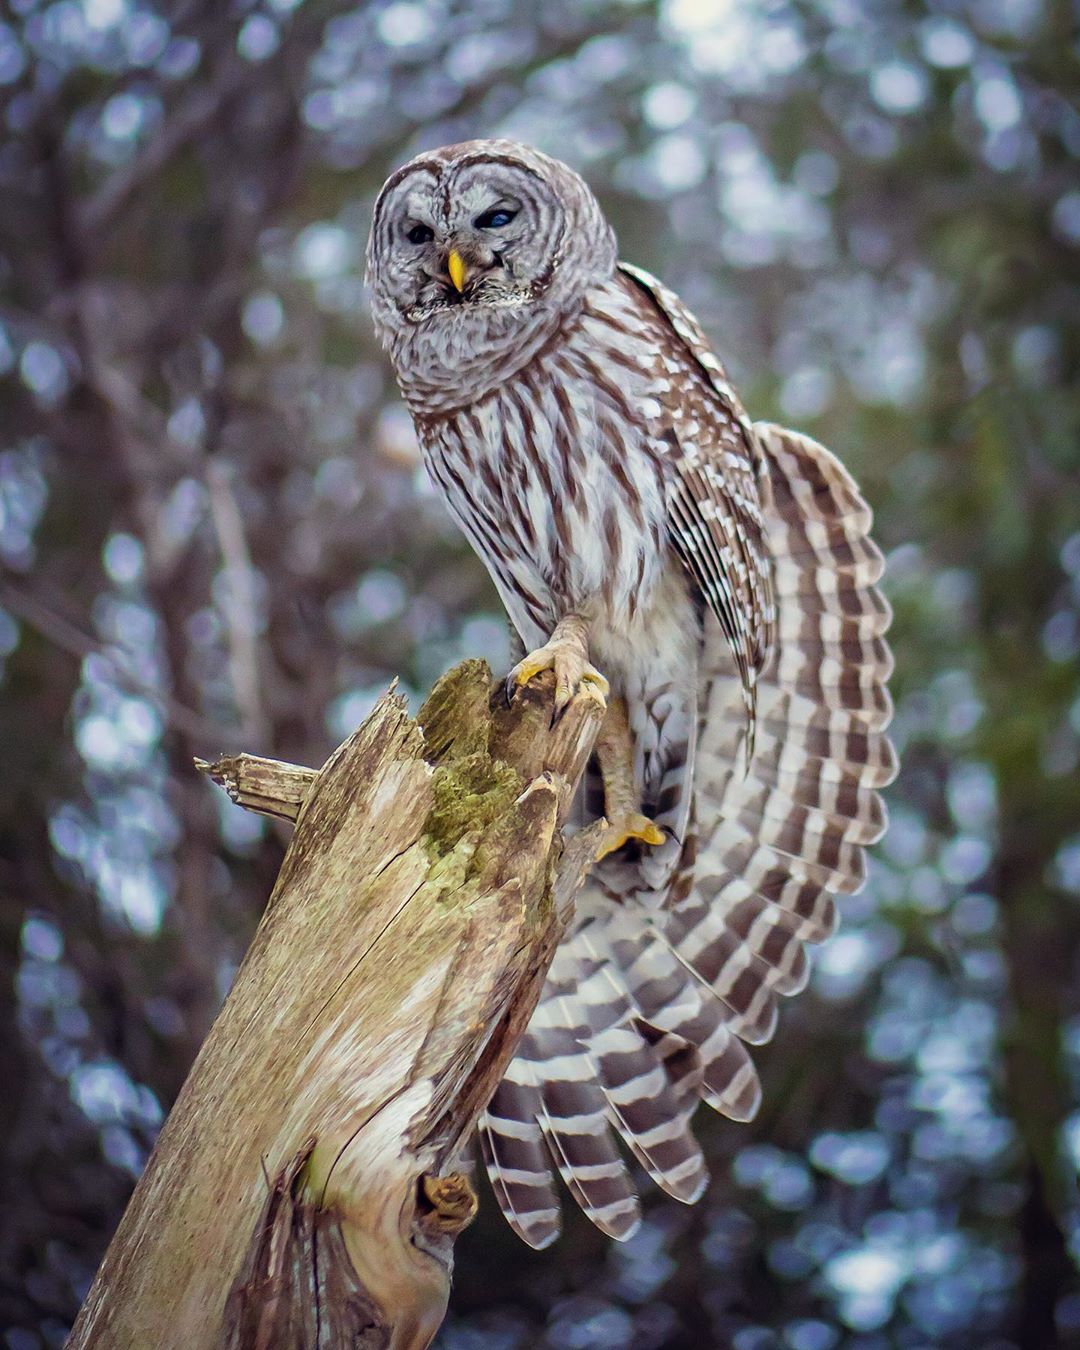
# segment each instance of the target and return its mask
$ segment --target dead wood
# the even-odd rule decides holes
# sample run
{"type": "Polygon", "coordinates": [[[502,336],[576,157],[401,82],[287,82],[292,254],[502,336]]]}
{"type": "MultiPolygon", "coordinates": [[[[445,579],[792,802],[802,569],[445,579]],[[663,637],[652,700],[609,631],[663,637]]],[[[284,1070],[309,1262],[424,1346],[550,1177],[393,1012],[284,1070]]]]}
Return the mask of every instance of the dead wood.
{"type": "Polygon", "coordinates": [[[553,728],[551,676],[530,685],[508,709],[484,662],[466,662],[441,680],[415,721],[392,691],[319,771],[243,755],[199,766],[246,806],[297,824],[265,913],[224,1005],[176,1102],[84,1304],[69,1342],[71,1350],[229,1347],[233,1350],[333,1350],[337,1347],[421,1348],[430,1344],[446,1310],[454,1240],[475,1213],[475,1198],[462,1164],[463,1149],[530,1016],[596,844],[592,832],[563,846],[559,829],[602,722],[603,702],[585,689],[553,728]]]}

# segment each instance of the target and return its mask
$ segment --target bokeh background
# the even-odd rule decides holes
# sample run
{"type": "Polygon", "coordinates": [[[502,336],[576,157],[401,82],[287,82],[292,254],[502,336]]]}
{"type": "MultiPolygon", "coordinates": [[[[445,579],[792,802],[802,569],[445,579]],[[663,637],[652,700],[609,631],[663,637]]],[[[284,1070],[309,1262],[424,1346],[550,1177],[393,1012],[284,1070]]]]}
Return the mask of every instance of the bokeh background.
{"type": "Polygon", "coordinates": [[[373,341],[360,274],[369,214],[383,176],[416,149],[478,135],[516,135],[567,158],[589,178],[619,231],[623,256],[660,274],[697,310],[753,410],[807,430],[843,455],[875,506],[895,616],[897,738],[904,765],[870,877],[760,1061],[766,1104],[750,1128],[698,1115],[714,1174],[707,1198],[688,1210],[650,1190],[641,1233],[616,1247],[572,1215],[561,1243],[539,1255],[517,1243],[490,1203],[464,1241],[442,1350],[913,1347],[1041,1350],[1080,1342],[1080,773],[1080,253],[1080,75],[1075,8],[1065,0],[433,0],[353,5],[327,0],[5,0],[0,38],[0,1336],[7,1350],[60,1345],[131,1188],[250,937],[282,853],[282,838],[194,775],[191,756],[243,748],[317,764],[397,674],[415,700],[459,657],[506,658],[505,630],[493,590],[424,479],[409,422],[373,341]]]}

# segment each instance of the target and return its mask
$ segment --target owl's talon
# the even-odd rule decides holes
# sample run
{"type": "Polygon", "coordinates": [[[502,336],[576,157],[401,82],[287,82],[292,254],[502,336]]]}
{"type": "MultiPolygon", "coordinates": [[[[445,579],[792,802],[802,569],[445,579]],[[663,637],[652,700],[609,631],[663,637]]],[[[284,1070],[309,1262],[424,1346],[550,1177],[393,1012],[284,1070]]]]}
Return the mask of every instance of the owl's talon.
{"type": "Polygon", "coordinates": [[[663,844],[667,838],[665,832],[648,817],[639,812],[629,812],[609,820],[605,832],[598,845],[596,859],[598,861],[620,848],[630,840],[634,839],[653,846],[663,844]]]}
{"type": "Polygon", "coordinates": [[[507,678],[507,685],[514,693],[537,675],[556,666],[555,653],[550,643],[529,653],[513,667],[507,678]]]}
{"type": "Polygon", "coordinates": [[[588,687],[602,699],[606,699],[609,688],[607,679],[586,660],[583,642],[577,638],[560,636],[557,632],[548,643],[525,656],[508,674],[505,685],[508,702],[512,700],[515,693],[538,674],[548,670],[555,671],[555,693],[552,726],[558,721],[581,688],[588,687]]]}

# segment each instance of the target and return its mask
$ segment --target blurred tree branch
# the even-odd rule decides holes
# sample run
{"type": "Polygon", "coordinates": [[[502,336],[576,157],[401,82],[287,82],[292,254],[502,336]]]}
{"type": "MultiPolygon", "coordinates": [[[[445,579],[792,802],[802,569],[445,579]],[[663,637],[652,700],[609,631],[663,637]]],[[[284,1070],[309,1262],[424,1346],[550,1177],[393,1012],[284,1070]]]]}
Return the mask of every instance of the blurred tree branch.
{"type": "Polygon", "coordinates": [[[242,727],[227,728],[215,726],[193,709],[183,705],[143,680],[130,668],[121,651],[90,636],[86,631],[32,592],[28,587],[16,585],[0,577],[0,606],[29,624],[58,649],[80,660],[93,656],[108,666],[122,687],[145,698],[161,710],[169,724],[189,737],[206,740],[237,741],[243,739],[242,727]]]}

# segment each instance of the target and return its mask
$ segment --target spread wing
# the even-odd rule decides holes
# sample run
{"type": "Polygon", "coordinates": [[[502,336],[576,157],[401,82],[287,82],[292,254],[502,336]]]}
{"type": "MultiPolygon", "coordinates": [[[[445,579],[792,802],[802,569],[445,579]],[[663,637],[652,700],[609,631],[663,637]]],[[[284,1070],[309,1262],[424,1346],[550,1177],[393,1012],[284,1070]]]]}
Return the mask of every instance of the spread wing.
{"type": "Polygon", "coordinates": [[[775,618],[768,550],[764,541],[761,495],[765,482],[764,464],[751,423],[696,319],[675,294],[644,270],[621,262],[618,269],[644,302],[654,309],[671,341],[668,351],[660,353],[671,388],[667,404],[672,448],[668,493],[669,541],[717,618],[733,654],[742,684],[748,720],[748,752],[752,752],[756,717],[756,685],[770,648],[775,618]]]}

